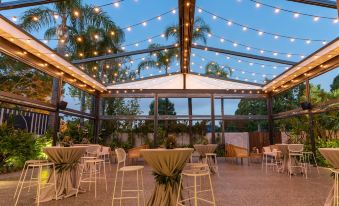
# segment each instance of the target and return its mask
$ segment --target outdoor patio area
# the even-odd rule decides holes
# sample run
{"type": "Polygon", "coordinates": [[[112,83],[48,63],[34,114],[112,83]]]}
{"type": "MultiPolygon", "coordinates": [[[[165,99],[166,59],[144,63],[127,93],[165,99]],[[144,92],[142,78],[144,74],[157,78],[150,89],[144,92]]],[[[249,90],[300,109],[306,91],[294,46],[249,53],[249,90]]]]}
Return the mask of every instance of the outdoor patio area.
{"type": "MultiPolygon", "coordinates": [[[[244,206],[244,205],[263,206],[277,205],[286,206],[316,206],[323,205],[330,191],[332,180],[328,169],[320,169],[320,176],[314,167],[312,170],[308,180],[299,175],[290,179],[287,174],[282,174],[270,170],[266,175],[265,170],[261,170],[261,165],[255,162],[249,166],[245,165],[235,164],[229,160],[226,162],[222,157],[219,161],[219,168],[220,176],[213,175],[212,179],[215,192],[216,200],[217,205],[244,206]]],[[[108,192],[105,191],[104,183],[99,183],[97,199],[94,200],[94,193],[93,190],[79,195],[79,197],[73,197],[57,201],[51,201],[40,205],[53,206],[67,205],[82,206],[92,205],[95,200],[95,205],[111,205],[115,171],[115,165],[112,165],[112,170],[108,172],[108,192]]],[[[20,173],[14,173],[0,176],[0,205],[13,205],[14,201],[12,198],[20,173]]],[[[146,200],[148,200],[154,188],[154,181],[150,167],[146,165],[144,175],[146,200]]],[[[27,189],[23,193],[20,205],[34,205],[34,190],[27,194],[27,189]]],[[[126,183],[127,187],[131,187],[135,186],[135,175],[128,174],[126,177],[126,183]]],[[[136,205],[135,200],[125,200],[122,205],[136,205]]],[[[138,162],[138,164],[143,164],[143,162],[138,162]]],[[[119,205],[118,201],[115,202],[119,205]]]]}
{"type": "Polygon", "coordinates": [[[87,206],[97,205],[156,206],[215,205],[247,206],[339,206],[339,0],[93,0],[0,0],[0,206],[87,206]]]}

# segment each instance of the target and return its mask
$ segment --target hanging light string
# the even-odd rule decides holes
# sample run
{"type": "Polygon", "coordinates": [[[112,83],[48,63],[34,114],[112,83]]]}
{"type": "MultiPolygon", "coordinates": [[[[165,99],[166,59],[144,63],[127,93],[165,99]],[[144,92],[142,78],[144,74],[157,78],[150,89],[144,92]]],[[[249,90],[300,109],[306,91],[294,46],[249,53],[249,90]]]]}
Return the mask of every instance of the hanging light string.
{"type": "MultiPolygon", "coordinates": [[[[238,72],[244,75],[245,74],[251,74],[253,76],[260,75],[258,76],[262,75],[260,76],[265,77],[272,76],[273,78],[277,75],[276,74],[268,73],[255,72],[249,71],[243,69],[239,69],[235,68],[234,67],[230,65],[231,66],[229,66],[232,72],[238,72]]],[[[203,55],[196,54],[201,58],[203,58],[208,60],[213,63],[217,63],[216,62],[214,59],[202,56],[203,55]]]]}
{"type": "MultiPolygon", "coordinates": [[[[253,61],[249,61],[246,59],[233,57],[232,55],[220,54],[223,56],[227,59],[232,59],[238,62],[239,63],[245,63],[249,65],[249,66],[258,65],[262,68],[272,67],[274,69],[280,68],[284,68],[286,71],[289,67],[288,66],[280,65],[265,64],[253,61]]],[[[215,52],[215,56],[216,54],[217,56],[221,53],[215,52]]],[[[206,49],[205,47],[204,51],[208,51],[207,47],[206,49]]],[[[205,61],[204,57],[203,59],[202,57],[202,61],[205,61]]],[[[194,53],[191,55],[193,56],[196,54],[194,53]]]]}
{"type": "Polygon", "coordinates": [[[199,14],[200,13],[204,12],[210,15],[214,20],[219,19],[220,19],[226,22],[228,26],[230,26],[234,25],[242,28],[242,31],[246,32],[246,31],[250,30],[258,33],[259,36],[263,36],[264,34],[272,36],[276,39],[282,38],[291,40],[289,41],[291,42],[295,42],[293,41],[299,40],[303,41],[307,44],[309,44],[313,41],[314,42],[322,42],[322,44],[326,44],[328,41],[329,40],[314,39],[310,39],[306,38],[289,36],[271,32],[267,32],[257,28],[247,26],[243,24],[236,22],[233,21],[217,15],[210,12],[197,6],[199,14]]]}
{"type": "Polygon", "coordinates": [[[295,11],[275,6],[255,0],[248,0],[251,2],[255,3],[255,7],[258,8],[259,8],[262,6],[268,7],[273,9],[274,11],[274,13],[280,13],[280,11],[281,11],[293,14],[294,19],[295,18],[297,18],[300,16],[305,16],[310,17],[314,20],[312,21],[318,21],[319,19],[323,19],[332,20],[334,24],[335,23],[338,23],[338,18],[334,17],[330,17],[324,16],[316,15],[305,13],[295,11]]]}
{"type": "MultiPolygon", "coordinates": [[[[177,9],[178,8],[175,8],[160,14],[139,22],[132,24],[129,26],[128,26],[121,28],[123,30],[132,31],[132,29],[140,25],[144,26],[145,27],[147,26],[148,22],[155,20],[161,21],[164,16],[170,13],[175,14],[177,9]]],[[[56,38],[52,38],[47,40],[45,39],[40,39],[38,40],[45,41],[50,41],[55,40],[53,41],[57,41],[61,40],[56,38]]],[[[98,11],[95,10],[99,7],[93,7],[93,10],[96,11],[97,13],[101,11],[100,10],[98,11]]],[[[14,19],[12,16],[12,19],[14,22],[17,21],[16,16],[14,19]]],[[[80,16],[80,12],[76,13],[76,17],[80,16]]],[[[39,21],[39,19],[36,19],[36,21],[39,21]]],[[[32,18],[34,18],[33,16],[32,18]]]]}
{"type": "Polygon", "coordinates": [[[208,37],[214,37],[220,40],[221,43],[227,42],[231,43],[233,47],[237,47],[239,46],[244,47],[247,51],[254,50],[258,51],[261,54],[267,53],[271,53],[274,56],[282,55],[286,55],[287,58],[291,58],[293,56],[297,56],[303,59],[305,56],[304,54],[292,53],[283,52],[270,50],[264,49],[259,48],[250,46],[245,44],[239,43],[236,41],[230,40],[223,37],[219,35],[216,35],[212,33],[210,33],[209,32],[208,37]]]}

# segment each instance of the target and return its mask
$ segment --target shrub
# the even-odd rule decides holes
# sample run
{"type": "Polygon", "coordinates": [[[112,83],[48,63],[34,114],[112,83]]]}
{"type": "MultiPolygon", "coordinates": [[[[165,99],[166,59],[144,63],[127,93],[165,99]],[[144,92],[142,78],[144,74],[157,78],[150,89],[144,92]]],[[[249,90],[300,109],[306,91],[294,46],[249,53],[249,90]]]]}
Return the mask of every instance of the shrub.
{"type": "MultiPolygon", "coordinates": [[[[319,166],[328,167],[332,167],[330,163],[325,159],[319,151],[318,149],[321,148],[335,148],[339,147],[339,140],[337,139],[322,139],[318,138],[320,139],[316,139],[316,148],[318,148],[316,151],[316,155],[317,163],[319,166]]],[[[308,141],[306,144],[305,142],[305,151],[311,151],[312,149],[311,145],[308,141]]]]}
{"type": "Polygon", "coordinates": [[[14,128],[10,127],[5,123],[0,128],[0,173],[8,172],[17,170],[22,168],[26,160],[33,159],[42,159],[46,157],[41,149],[51,143],[50,135],[46,134],[45,136],[36,136],[35,134],[26,132],[22,130],[15,130],[14,128]]]}

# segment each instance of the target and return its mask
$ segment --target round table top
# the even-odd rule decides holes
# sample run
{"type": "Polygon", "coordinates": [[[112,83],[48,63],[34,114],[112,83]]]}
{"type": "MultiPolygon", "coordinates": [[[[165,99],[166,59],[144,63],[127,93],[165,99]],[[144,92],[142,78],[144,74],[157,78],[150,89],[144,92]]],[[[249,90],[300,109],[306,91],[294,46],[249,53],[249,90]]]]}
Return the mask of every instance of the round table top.
{"type": "Polygon", "coordinates": [[[326,160],[330,162],[333,166],[335,168],[339,168],[339,148],[319,148],[320,153],[324,156],[326,160]]]}

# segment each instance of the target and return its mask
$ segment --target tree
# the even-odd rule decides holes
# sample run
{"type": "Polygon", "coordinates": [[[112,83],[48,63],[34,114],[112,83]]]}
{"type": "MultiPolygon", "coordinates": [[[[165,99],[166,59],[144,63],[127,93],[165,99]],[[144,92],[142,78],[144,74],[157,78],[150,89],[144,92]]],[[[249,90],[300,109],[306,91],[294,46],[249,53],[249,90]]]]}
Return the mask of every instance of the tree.
{"type": "MultiPolygon", "coordinates": [[[[178,59],[178,49],[172,49],[168,50],[163,50],[151,52],[145,60],[140,62],[137,69],[139,76],[141,71],[141,70],[151,68],[156,68],[160,70],[164,70],[166,75],[168,74],[168,70],[170,66],[174,61],[178,59]]],[[[160,45],[158,44],[151,44],[150,46],[149,44],[149,49],[160,47],[160,45]]]]}
{"type": "Polygon", "coordinates": [[[21,95],[29,98],[46,102],[50,101],[51,93],[51,89],[45,89],[47,88],[51,88],[52,84],[52,78],[46,74],[43,73],[23,63],[13,59],[7,56],[0,54],[0,91],[7,91],[11,93],[21,95]]]}
{"type": "Polygon", "coordinates": [[[337,75],[334,79],[331,85],[330,86],[332,92],[339,89],[339,75],[337,75]]]}
{"type": "MultiPolygon", "coordinates": [[[[161,115],[176,115],[174,104],[166,98],[159,98],[158,101],[158,114],[161,115]]],[[[150,108],[149,115],[154,115],[154,101],[152,101],[150,105],[150,108]]]]}
{"type": "MultiPolygon", "coordinates": [[[[194,21],[192,37],[192,42],[202,41],[205,45],[207,42],[207,34],[211,32],[211,30],[210,28],[201,17],[196,17],[194,21]]],[[[175,24],[175,25],[168,26],[165,30],[164,34],[165,34],[166,39],[171,38],[169,37],[174,37],[175,40],[178,44],[180,40],[179,25],[175,24]]]]}
{"type": "Polygon", "coordinates": [[[227,78],[231,76],[232,72],[231,68],[229,66],[225,65],[219,65],[218,63],[211,61],[205,67],[205,73],[208,75],[215,75],[221,77],[227,78]],[[226,68],[229,71],[225,71],[226,68]]]}

